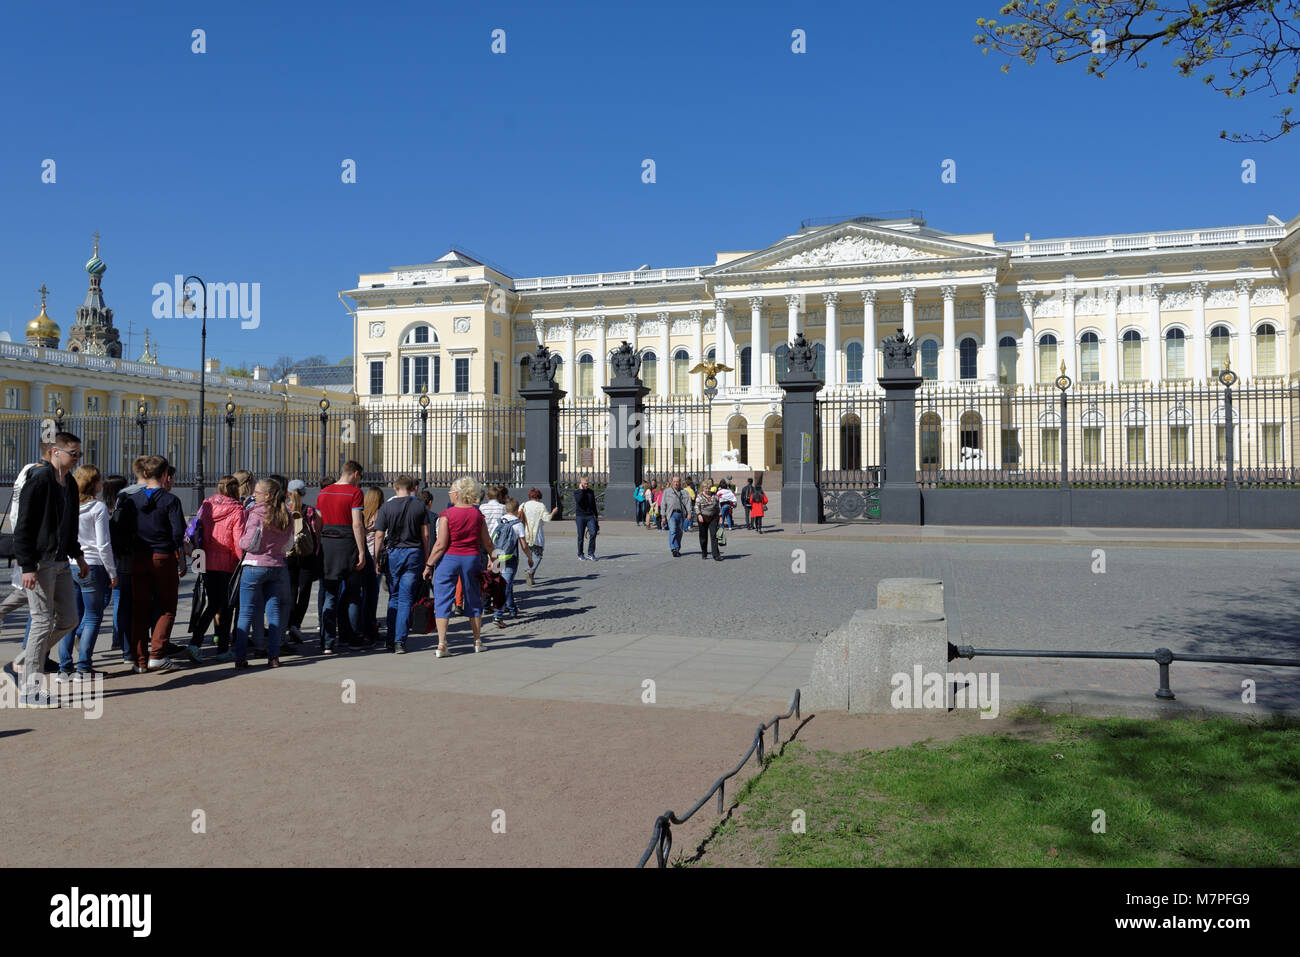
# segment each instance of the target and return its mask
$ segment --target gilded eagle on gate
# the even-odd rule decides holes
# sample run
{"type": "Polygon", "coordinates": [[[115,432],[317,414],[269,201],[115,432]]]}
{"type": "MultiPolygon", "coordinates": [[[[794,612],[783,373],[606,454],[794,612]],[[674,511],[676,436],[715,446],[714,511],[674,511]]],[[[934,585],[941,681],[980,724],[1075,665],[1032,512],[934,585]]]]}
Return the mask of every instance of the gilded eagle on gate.
{"type": "Polygon", "coordinates": [[[713,378],[720,372],[734,371],[733,369],[719,362],[714,361],[698,362],[695,367],[689,370],[689,374],[703,373],[708,378],[713,378]]]}

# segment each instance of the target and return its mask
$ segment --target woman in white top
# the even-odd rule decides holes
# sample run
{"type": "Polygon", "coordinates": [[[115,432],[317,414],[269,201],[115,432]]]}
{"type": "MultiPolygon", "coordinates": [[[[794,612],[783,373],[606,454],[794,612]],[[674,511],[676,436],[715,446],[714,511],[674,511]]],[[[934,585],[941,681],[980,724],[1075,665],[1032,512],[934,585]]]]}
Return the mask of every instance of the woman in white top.
{"type": "Polygon", "coordinates": [[[72,473],[80,493],[79,520],[79,537],[88,572],[83,578],[74,567],[72,574],[76,588],[78,613],[81,617],[80,624],[61,640],[59,647],[60,666],[56,681],[84,681],[95,674],[91,667],[92,654],[106,608],[117,585],[117,575],[109,538],[109,515],[107,506],[99,497],[103,482],[100,471],[94,465],[81,465],[72,473]],[[75,674],[73,670],[73,643],[78,646],[75,674]]]}
{"type": "Polygon", "coordinates": [[[558,505],[548,511],[542,501],[542,493],[538,488],[532,488],[528,493],[528,500],[519,509],[520,515],[525,527],[525,541],[531,550],[534,560],[532,567],[526,570],[526,577],[529,585],[534,584],[535,575],[540,566],[544,552],[544,538],[543,523],[551,521],[558,511],[558,505]]]}

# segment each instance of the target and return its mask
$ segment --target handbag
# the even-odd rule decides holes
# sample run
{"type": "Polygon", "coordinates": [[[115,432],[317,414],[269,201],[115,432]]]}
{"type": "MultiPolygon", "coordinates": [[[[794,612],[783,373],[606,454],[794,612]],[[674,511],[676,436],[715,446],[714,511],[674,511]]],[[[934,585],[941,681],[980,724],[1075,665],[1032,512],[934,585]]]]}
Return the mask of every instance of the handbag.
{"type": "Polygon", "coordinates": [[[232,609],[236,608],[239,603],[240,587],[243,571],[246,566],[241,562],[232,575],[227,597],[227,606],[232,609]]]}
{"type": "Polygon", "coordinates": [[[721,547],[726,545],[727,543],[725,528],[719,525],[716,535],[717,544],[721,547]]]}

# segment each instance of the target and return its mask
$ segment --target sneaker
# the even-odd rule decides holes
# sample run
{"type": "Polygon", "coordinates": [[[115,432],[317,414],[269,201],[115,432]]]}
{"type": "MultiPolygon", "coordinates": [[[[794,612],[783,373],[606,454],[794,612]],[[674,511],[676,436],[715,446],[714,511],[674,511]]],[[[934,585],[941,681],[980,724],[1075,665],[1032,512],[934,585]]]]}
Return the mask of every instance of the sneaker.
{"type": "Polygon", "coordinates": [[[280,661],[279,657],[268,657],[268,666],[271,668],[280,668],[280,661]]]}
{"type": "Polygon", "coordinates": [[[54,678],[55,682],[62,684],[71,683],[73,675],[71,671],[66,672],[60,671],[55,674],[54,678]]]}
{"type": "Polygon", "coordinates": [[[680,557],[680,552],[677,550],[672,550],[672,556],[675,557],[680,557]]]}
{"type": "Polygon", "coordinates": [[[404,644],[399,644],[393,641],[384,641],[385,650],[390,653],[405,653],[405,649],[404,644]],[[400,652],[397,650],[401,648],[400,652]]]}
{"type": "Polygon", "coordinates": [[[80,671],[75,672],[72,679],[74,683],[79,683],[91,681],[96,677],[102,677],[104,673],[92,670],[80,671]]]}
{"type": "Polygon", "coordinates": [[[201,663],[200,647],[194,645],[188,645],[185,650],[190,660],[195,664],[201,663]]]}
{"type": "Polygon", "coordinates": [[[326,645],[323,653],[327,655],[335,655],[338,651],[338,641],[329,641],[326,645]]]}
{"type": "Polygon", "coordinates": [[[587,560],[587,556],[579,552],[578,556],[578,560],[582,561],[583,560],[587,560]]]}
{"type": "Polygon", "coordinates": [[[597,556],[593,554],[589,554],[586,560],[593,561],[597,560],[597,556]]]}
{"type": "Polygon", "coordinates": [[[47,709],[57,709],[59,705],[57,697],[51,695],[45,691],[31,691],[20,696],[18,704],[20,708],[47,709]]]}
{"type": "Polygon", "coordinates": [[[151,657],[148,662],[147,670],[151,672],[164,672],[172,670],[176,667],[174,663],[170,658],[165,658],[159,659],[151,657]]]}
{"type": "Polygon", "coordinates": [[[133,667],[133,673],[138,674],[143,674],[147,673],[148,669],[137,665],[133,667]]]}
{"type": "Polygon", "coordinates": [[[403,654],[407,653],[405,643],[395,643],[394,652],[396,654],[403,654]]]}
{"type": "Polygon", "coordinates": [[[21,686],[19,674],[12,662],[3,666],[3,672],[13,683],[17,688],[21,688],[21,686]]]}
{"type": "Polygon", "coordinates": [[[235,670],[244,670],[249,668],[249,664],[247,659],[235,659],[235,670]]]}

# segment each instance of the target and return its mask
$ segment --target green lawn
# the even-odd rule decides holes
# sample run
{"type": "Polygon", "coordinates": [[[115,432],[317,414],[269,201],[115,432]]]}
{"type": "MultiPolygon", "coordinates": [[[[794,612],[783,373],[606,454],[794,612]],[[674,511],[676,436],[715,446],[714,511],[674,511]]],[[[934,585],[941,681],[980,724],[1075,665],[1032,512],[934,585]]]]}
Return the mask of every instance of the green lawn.
{"type": "Polygon", "coordinates": [[[1295,866],[1300,863],[1297,833],[1300,828],[1300,727],[1291,722],[1247,723],[1225,720],[1160,720],[1016,717],[1014,733],[972,734],[944,743],[922,743],[889,751],[836,754],[792,743],[740,792],[738,810],[712,834],[698,863],[705,865],[846,866],[1295,866]],[[796,808],[805,812],[805,833],[792,832],[796,808]],[[1094,833],[1094,810],[1105,812],[1105,833],[1094,833]]]}

